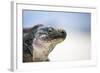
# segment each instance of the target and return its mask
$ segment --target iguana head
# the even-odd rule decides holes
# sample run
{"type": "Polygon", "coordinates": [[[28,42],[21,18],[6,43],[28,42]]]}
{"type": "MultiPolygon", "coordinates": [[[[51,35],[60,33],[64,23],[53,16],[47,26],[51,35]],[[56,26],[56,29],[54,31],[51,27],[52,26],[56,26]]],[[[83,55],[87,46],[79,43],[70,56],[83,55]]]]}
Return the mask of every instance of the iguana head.
{"type": "Polygon", "coordinates": [[[34,50],[33,51],[33,58],[39,60],[37,59],[44,61],[42,60],[46,60],[47,59],[49,54],[54,48],[57,44],[63,41],[64,41],[64,38],[65,40],[67,33],[66,35],[66,31],[62,29],[58,29],[53,27],[49,27],[45,25],[40,24],[35,26],[34,27],[29,30],[27,30],[31,33],[26,33],[26,35],[24,35],[29,37],[27,38],[30,38],[32,42],[31,41],[34,50]]]}

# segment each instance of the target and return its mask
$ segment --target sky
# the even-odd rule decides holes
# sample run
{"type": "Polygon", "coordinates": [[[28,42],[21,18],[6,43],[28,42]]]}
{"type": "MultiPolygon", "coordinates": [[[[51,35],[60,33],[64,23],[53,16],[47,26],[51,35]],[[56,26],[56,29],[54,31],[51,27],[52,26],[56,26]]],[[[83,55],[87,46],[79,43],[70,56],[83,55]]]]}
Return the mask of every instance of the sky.
{"type": "Polygon", "coordinates": [[[76,12],[66,12],[56,11],[58,12],[52,11],[43,11],[29,10],[23,10],[23,15],[22,13],[23,17],[22,15],[23,26],[24,28],[29,27],[33,27],[33,26],[38,24],[42,24],[50,26],[54,26],[57,27],[62,28],[68,31],[74,31],[79,32],[77,31],[84,32],[90,32],[91,30],[91,13],[84,13],[80,12],[82,13],[76,12]]]}

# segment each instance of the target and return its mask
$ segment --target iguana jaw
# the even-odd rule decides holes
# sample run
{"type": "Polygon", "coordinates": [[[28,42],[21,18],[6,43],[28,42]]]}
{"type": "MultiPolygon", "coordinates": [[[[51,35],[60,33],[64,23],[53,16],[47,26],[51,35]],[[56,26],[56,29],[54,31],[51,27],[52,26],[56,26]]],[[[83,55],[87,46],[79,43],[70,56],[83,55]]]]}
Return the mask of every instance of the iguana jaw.
{"type": "Polygon", "coordinates": [[[57,44],[58,43],[63,41],[63,39],[59,39],[58,41],[57,39],[55,40],[50,41],[48,42],[49,43],[38,40],[34,40],[32,45],[34,50],[33,51],[33,61],[36,60],[40,61],[38,60],[43,61],[44,61],[48,59],[48,56],[50,53],[54,48],[57,44]]]}

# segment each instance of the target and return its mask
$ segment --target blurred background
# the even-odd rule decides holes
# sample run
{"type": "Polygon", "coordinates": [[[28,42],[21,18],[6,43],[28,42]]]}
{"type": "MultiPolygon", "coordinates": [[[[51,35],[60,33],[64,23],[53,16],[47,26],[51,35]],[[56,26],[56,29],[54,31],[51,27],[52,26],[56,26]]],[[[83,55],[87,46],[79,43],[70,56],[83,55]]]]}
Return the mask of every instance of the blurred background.
{"type": "Polygon", "coordinates": [[[86,60],[91,58],[91,13],[84,13],[80,12],[82,13],[76,12],[66,12],[56,11],[58,12],[50,11],[37,11],[27,10],[23,10],[22,19],[23,21],[23,28],[33,27],[35,25],[39,24],[43,24],[47,26],[51,26],[55,28],[58,28],[63,29],[67,32],[67,36],[65,40],[61,43],[56,46],[54,50],[53,50],[49,56],[50,60],[53,61],[69,61],[82,60],[86,60]]]}

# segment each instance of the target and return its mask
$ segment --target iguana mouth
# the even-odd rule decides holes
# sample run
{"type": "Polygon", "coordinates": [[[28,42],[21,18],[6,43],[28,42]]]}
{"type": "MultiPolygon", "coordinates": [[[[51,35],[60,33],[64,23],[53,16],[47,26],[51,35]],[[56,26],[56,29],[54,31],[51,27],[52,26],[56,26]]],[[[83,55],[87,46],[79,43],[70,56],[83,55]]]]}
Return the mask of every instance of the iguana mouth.
{"type": "Polygon", "coordinates": [[[57,30],[57,31],[52,34],[51,33],[48,37],[48,40],[52,40],[59,39],[63,39],[63,41],[66,37],[66,32],[63,30],[57,30]]]}

